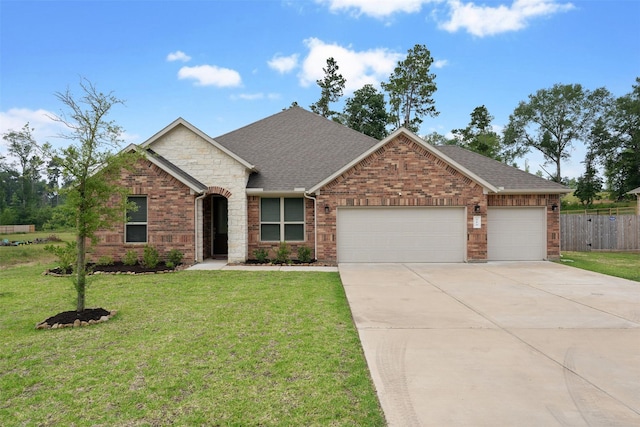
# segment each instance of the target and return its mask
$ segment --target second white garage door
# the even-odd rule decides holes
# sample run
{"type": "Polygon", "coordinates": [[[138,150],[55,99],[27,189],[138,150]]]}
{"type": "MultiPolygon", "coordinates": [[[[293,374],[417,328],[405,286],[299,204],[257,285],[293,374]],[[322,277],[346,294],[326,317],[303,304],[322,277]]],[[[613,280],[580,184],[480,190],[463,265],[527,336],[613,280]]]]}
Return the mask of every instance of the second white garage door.
{"type": "Polygon", "coordinates": [[[496,207],[488,209],[487,222],[488,232],[487,236],[488,256],[489,261],[508,260],[542,260],[546,258],[546,231],[545,208],[534,207],[512,208],[501,208],[496,207]]]}
{"type": "Polygon", "coordinates": [[[337,216],[337,254],[339,262],[461,262],[465,261],[466,241],[465,208],[421,208],[385,207],[383,208],[339,208],[337,216]]]}

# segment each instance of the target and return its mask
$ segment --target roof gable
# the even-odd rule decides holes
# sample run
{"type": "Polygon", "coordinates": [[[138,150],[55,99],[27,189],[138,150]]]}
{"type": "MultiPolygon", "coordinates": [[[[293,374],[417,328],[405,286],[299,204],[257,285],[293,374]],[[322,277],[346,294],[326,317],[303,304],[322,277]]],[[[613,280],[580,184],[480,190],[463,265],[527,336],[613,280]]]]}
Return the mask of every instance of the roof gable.
{"type": "Polygon", "coordinates": [[[446,163],[462,174],[485,188],[488,193],[564,193],[571,192],[568,188],[555,182],[549,181],[487,157],[456,146],[433,146],[405,128],[400,128],[368,150],[362,153],[340,169],[328,176],[310,189],[309,192],[315,192],[352,168],[390,142],[400,137],[405,137],[446,163]]]}
{"type": "Polygon", "coordinates": [[[405,128],[400,128],[386,138],[379,142],[368,150],[362,153],[342,168],[327,177],[310,189],[310,192],[315,192],[352,168],[370,156],[382,147],[400,137],[405,137],[441,160],[447,163],[456,169],[462,174],[473,180],[490,191],[497,192],[497,188],[487,181],[483,179],[437,150],[432,146],[405,128]]]}
{"type": "Polygon", "coordinates": [[[225,147],[191,124],[182,118],[178,118],[170,124],[141,144],[141,147],[145,148],[149,148],[157,141],[179,126],[183,126],[204,140],[235,160],[246,168],[251,170],[255,170],[255,166],[242,158],[232,151],[225,147]]]}

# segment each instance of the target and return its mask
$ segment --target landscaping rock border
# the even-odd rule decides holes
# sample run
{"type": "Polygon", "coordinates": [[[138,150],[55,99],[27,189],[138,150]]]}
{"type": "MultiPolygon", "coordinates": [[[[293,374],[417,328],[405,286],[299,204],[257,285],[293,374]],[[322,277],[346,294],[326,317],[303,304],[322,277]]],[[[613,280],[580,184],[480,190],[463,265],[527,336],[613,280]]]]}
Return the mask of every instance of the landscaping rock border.
{"type": "Polygon", "coordinates": [[[73,328],[82,327],[100,323],[107,322],[117,314],[117,310],[108,311],[102,308],[98,308],[94,309],[86,309],[82,312],[72,311],[68,311],[60,313],[36,324],[35,329],[50,329],[73,328]]]}

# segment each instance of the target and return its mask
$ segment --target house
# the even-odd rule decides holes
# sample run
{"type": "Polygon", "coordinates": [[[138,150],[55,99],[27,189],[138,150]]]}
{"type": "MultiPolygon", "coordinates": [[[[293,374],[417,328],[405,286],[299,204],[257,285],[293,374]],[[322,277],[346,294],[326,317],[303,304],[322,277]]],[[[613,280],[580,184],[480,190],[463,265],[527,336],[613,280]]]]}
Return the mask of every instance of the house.
{"type": "Polygon", "coordinates": [[[293,107],[213,139],[183,119],[178,119],[136,148],[145,154],[133,171],[123,170],[120,184],[130,189],[129,201],[138,205],[137,211],[123,217],[123,223],[111,230],[100,230],[94,257],[109,255],[117,259],[130,249],[141,252],[145,244],[153,245],[162,254],[176,248],[184,253],[186,262],[199,262],[210,257],[227,257],[231,264],[253,258],[257,249],[275,250],[283,240],[290,245],[294,258],[298,247],[307,246],[318,260],[344,262],[483,262],[489,260],[540,260],[556,258],[560,255],[559,215],[560,195],[570,191],[565,187],[456,146],[432,146],[404,128],[379,141],[298,107],[293,107]]]}

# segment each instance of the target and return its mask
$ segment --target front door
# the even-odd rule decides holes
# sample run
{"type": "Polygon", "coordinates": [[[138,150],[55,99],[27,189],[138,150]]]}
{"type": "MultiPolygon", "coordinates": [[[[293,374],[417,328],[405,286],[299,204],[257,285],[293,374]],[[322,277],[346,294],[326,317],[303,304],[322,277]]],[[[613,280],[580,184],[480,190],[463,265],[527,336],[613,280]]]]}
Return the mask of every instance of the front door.
{"type": "Polygon", "coordinates": [[[228,202],[226,198],[221,196],[214,196],[212,199],[212,252],[213,256],[226,256],[228,252],[228,202]]]}

